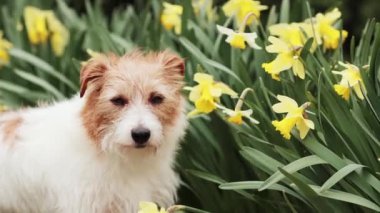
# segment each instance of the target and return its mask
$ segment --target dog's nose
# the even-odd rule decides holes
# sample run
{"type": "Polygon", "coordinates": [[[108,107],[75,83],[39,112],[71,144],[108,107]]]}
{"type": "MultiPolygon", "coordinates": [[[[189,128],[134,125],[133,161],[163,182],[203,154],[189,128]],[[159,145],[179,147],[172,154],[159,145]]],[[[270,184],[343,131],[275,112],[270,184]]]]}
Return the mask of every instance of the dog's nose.
{"type": "Polygon", "coordinates": [[[143,145],[149,140],[150,136],[150,130],[146,128],[142,127],[138,127],[133,129],[132,128],[131,134],[133,139],[137,145],[143,145]]]}

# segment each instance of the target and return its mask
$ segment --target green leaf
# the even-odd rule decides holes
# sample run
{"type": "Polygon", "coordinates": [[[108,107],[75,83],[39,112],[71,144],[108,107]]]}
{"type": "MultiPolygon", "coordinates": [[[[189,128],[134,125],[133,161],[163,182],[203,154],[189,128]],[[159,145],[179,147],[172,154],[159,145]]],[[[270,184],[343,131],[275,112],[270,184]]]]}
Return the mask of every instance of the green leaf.
{"type": "MultiPolygon", "coordinates": [[[[281,168],[284,170],[288,172],[289,173],[293,173],[304,168],[315,165],[322,164],[326,164],[328,163],[315,155],[311,155],[311,156],[304,157],[297,160],[281,168]]],[[[280,171],[277,171],[265,181],[259,189],[259,191],[265,190],[273,184],[276,183],[281,180],[285,177],[280,171]]]]}
{"type": "MultiPolygon", "coordinates": [[[[210,182],[215,183],[220,185],[221,184],[226,183],[226,181],[221,178],[218,177],[214,175],[204,172],[193,170],[185,170],[189,173],[202,179],[206,180],[210,182]]],[[[238,193],[242,195],[248,199],[253,200],[251,201],[256,201],[255,198],[248,193],[244,191],[240,190],[237,190],[237,194],[238,193]]]]}
{"type": "Polygon", "coordinates": [[[269,174],[275,172],[278,167],[282,167],[284,165],[283,164],[275,159],[256,149],[250,147],[244,146],[246,147],[242,147],[241,155],[247,160],[254,166],[259,167],[267,173],[269,174]]]}
{"type": "Polygon", "coordinates": [[[23,60],[32,64],[41,70],[45,72],[59,80],[64,83],[74,91],[77,91],[79,88],[73,82],[56,70],[50,65],[41,59],[36,56],[17,48],[12,48],[9,52],[11,56],[23,60]]]}
{"type": "Polygon", "coordinates": [[[305,197],[307,197],[312,205],[320,212],[333,212],[327,202],[320,198],[316,192],[308,185],[300,180],[296,177],[281,168],[279,168],[279,172],[292,181],[302,193],[305,197]]]}
{"type": "Polygon", "coordinates": [[[332,199],[351,203],[366,207],[375,211],[380,212],[380,207],[371,201],[360,196],[349,193],[336,190],[332,190],[332,189],[321,192],[321,188],[317,186],[311,185],[309,185],[318,195],[324,197],[332,199]]]}
{"type": "MultiPolygon", "coordinates": [[[[240,182],[233,182],[225,183],[220,185],[219,188],[225,190],[257,190],[263,183],[263,181],[242,181],[240,182]]],[[[308,204],[306,200],[302,197],[300,196],[292,190],[286,187],[279,184],[272,184],[268,189],[277,191],[284,192],[297,198],[308,204]]]]}
{"type": "Polygon", "coordinates": [[[61,93],[54,87],[48,82],[31,74],[21,70],[15,69],[15,74],[28,81],[34,84],[39,86],[52,94],[59,100],[61,100],[65,99],[65,96],[61,93]]]}
{"type": "Polygon", "coordinates": [[[321,192],[328,190],[337,183],[352,172],[360,168],[366,167],[365,166],[358,164],[348,164],[348,165],[339,170],[333,175],[323,184],[321,188],[321,192]]]}
{"type": "Polygon", "coordinates": [[[280,12],[280,21],[278,22],[283,23],[289,23],[289,19],[290,5],[289,0],[283,0],[281,5],[280,12]]]}

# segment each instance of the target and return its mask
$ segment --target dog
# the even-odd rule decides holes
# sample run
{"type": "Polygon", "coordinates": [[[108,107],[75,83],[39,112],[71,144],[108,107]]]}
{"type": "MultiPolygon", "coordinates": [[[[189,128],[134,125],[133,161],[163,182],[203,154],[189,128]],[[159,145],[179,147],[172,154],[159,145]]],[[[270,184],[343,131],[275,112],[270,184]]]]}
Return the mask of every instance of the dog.
{"type": "Polygon", "coordinates": [[[183,59],[175,53],[166,50],[161,52],[148,52],[134,51],[123,56],[100,54],[87,61],[80,70],[80,92],[71,99],[46,106],[8,112],[0,114],[0,212],[43,212],[76,213],[99,212],[103,213],[124,212],[136,213],[140,201],[150,201],[164,207],[172,205],[176,198],[176,190],[179,185],[179,179],[173,168],[175,156],[187,125],[185,113],[185,101],[181,94],[182,90],[185,68],[183,59]]]}

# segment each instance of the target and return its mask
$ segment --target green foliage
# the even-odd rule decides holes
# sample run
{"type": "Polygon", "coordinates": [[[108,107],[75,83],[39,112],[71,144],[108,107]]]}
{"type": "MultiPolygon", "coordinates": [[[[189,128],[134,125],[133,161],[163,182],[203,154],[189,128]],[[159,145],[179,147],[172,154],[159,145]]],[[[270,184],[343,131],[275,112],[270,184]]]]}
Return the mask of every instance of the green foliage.
{"type": "MultiPolygon", "coordinates": [[[[15,47],[10,51],[11,63],[0,70],[0,102],[12,108],[34,104],[38,101],[60,100],[76,93],[79,87],[78,83],[80,62],[87,59],[86,49],[102,52],[112,51],[120,54],[139,46],[147,50],[173,49],[186,58],[186,81],[192,86],[192,77],[200,68],[239,92],[248,87],[254,90],[245,100],[245,107],[251,108],[260,124],[256,125],[246,124],[239,126],[224,122],[224,115],[217,113],[190,119],[189,131],[179,155],[177,168],[184,182],[180,192],[179,203],[214,212],[253,212],[258,211],[295,212],[316,211],[339,212],[359,212],[380,211],[380,84],[380,25],[373,20],[369,20],[363,31],[361,39],[353,38],[345,42],[350,42],[349,57],[344,60],[342,45],[334,51],[325,51],[319,48],[312,54],[309,50],[312,40],[308,41],[301,55],[307,69],[306,80],[292,77],[289,70],[283,73],[281,82],[275,81],[260,67],[262,63],[269,61],[274,57],[265,51],[252,49],[240,50],[234,49],[224,42],[224,37],[216,32],[216,24],[202,16],[195,16],[189,1],[180,1],[186,8],[182,18],[182,34],[178,36],[164,29],[159,23],[162,2],[158,0],[151,1],[138,10],[132,6],[115,10],[109,18],[104,15],[99,4],[86,3],[86,10],[83,15],[70,8],[61,0],[52,7],[70,31],[70,41],[63,57],[54,57],[49,44],[36,46],[29,45],[24,26],[21,32],[16,25],[23,23],[22,10],[26,2],[8,0],[2,5],[0,27],[15,47]],[[301,103],[308,101],[312,104],[308,111],[309,119],[314,121],[316,128],[302,141],[296,133],[288,142],[275,130],[270,121],[280,118],[271,109],[277,94],[286,95],[301,103]],[[364,100],[359,100],[353,93],[348,103],[336,94],[331,86],[339,81],[331,72],[337,62],[346,60],[360,67],[367,93],[364,100]]],[[[261,47],[267,45],[267,26],[280,22],[301,21],[313,15],[306,1],[283,1],[280,11],[272,7],[267,18],[262,20],[256,30],[259,35],[257,42],[261,47]],[[303,11],[293,11],[293,5],[302,5],[303,11]]],[[[233,23],[218,9],[218,24],[227,26],[233,23]]],[[[222,104],[233,109],[233,100],[222,98],[222,104]]]]}

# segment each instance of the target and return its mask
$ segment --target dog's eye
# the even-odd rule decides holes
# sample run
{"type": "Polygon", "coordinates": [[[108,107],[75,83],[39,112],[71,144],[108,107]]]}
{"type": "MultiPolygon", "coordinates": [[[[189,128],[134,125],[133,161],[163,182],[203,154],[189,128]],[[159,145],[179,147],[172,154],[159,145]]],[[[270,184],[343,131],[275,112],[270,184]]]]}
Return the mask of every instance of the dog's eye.
{"type": "Polygon", "coordinates": [[[149,101],[152,105],[156,105],[160,104],[164,101],[164,97],[162,95],[158,94],[152,94],[149,100],[149,101]]]}
{"type": "Polygon", "coordinates": [[[128,102],[127,100],[122,97],[114,97],[116,98],[112,98],[111,101],[115,106],[123,106],[127,104],[128,102]]]}

